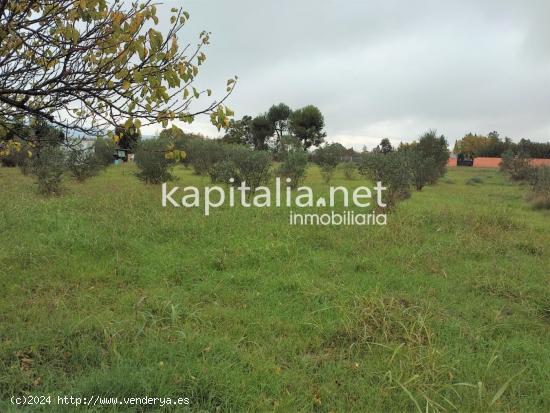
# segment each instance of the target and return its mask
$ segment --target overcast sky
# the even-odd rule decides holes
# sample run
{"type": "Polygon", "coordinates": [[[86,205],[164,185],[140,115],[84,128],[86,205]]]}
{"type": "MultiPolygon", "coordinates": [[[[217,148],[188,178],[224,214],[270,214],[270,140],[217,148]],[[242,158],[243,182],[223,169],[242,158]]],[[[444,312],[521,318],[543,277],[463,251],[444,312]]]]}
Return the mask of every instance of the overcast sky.
{"type": "MultiPolygon", "coordinates": [[[[550,141],[550,1],[545,0],[278,0],[190,0],[183,2],[165,1],[161,15],[170,16],[169,9],[175,4],[182,4],[192,16],[180,37],[186,41],[195,40],[202,29],[212,32],[211,44],[206,51],[208,58],[198,78],[198,85],[222,94],[228,77],[239,75],[239,84],[228,102],[238,117],[263,113],[274,103],[285,102],[294,109],[308,104],[317,105],[325,116],[327,139],[360,149],[365,144],[371,149],[384,136],[395,142],[412,140],[428,129],[435,128],[447,137],[450,144],[468,132],[485,134],[493,130],[517,140],[524,137],[539,141],[550,141]]],[[[218,133],[205,118],[186,128],[213,136],[218,133]]]]}

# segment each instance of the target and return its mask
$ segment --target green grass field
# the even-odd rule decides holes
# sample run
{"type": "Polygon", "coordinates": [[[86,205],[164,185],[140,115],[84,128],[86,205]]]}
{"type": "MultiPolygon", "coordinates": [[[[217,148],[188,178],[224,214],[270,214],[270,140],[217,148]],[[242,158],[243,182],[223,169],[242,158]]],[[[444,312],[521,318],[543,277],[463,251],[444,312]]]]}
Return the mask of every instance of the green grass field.
{"type": "MultiPolygon", "coordinates": [[[[67,180],[65,196],[47,199],[37,195],[33,181],[15,169],[0,169],[0,411],[74,411],[60,406],[16,408],[8,401],[12,395],[73,395],[189,397],[191,411],[371,412],[434,411],[550,411],[550,212],[533,211],[523,199],[526,188],[510,183],[496,170],[453,169],[436,185],[415,193],[389,216],[387,227],[357,227],[289,226],[286,208],[254,209],[222,207],[205,217],[201,210],[160,207],[160,187],[141,184],[133,175],[132,166],[113,167],[81,185],[67,180]]],[[[208,185],[209,180],[178,168],[179,185],[208,185]]],[[[165,411],[159,407],[83,408],[79,411],[165,411]]],[[[321,192],[325,189],[317,169],[310,169],[306,183],[321,192]]],[[[331,185],[361,186],[362,180],[345,181],[339,172],[331,185]]]]}

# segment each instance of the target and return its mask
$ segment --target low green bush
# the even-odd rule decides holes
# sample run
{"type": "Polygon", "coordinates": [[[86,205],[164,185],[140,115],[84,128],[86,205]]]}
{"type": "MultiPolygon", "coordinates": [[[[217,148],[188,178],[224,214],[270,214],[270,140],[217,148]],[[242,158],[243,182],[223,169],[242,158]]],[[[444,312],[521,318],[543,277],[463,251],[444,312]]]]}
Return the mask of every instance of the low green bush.
{"type": "Polygon", "coordinates": [[[223,160],[218,162],[211,167],[209,171],[209,174],[213,183],[217,183],[232,184],[239,185],[241,181],[240,180],[238,168],[236,164],[232,160],[228,159],[223,160]],[[233,179],[233,182],[230,180],[233,179]]]}
{"type": "Polygon", "coordinates": [[[44,195],[60,195],[62,188],[62,176],[65,170],[66,153],[58,146],[56,145],[45,145],[33,156],[31,169],[37,180],[38,192],[44,195]]]}
{"type": "Polygon", "coordinates": [[[349,180],[352,180],[356,178],[357,166],[354,162],[349,161],[341,164],[341,167],[343,171],[345,178],[349,180]]]}
{"type": "Polygon", "coordinates": [[[67,168],[70,173],[77,181],[82,182],[89,178],[98,174],[101,167],[100,163],[93,150],[88,150],[74,149],[69,152],[67,159],[67,168]]]}
{"type": "Polygon", "coordinates": [[[336,168],[340,162],[342,154],[342,146],[339,144],[330,144],[319,148],[315,151],[315,155],[314,160],[319,166],[321,170],[321,174],[324,182],[328,184],[332,178],[336,168]]]}
{"type": "Polygon", "coordinates": [[[104,167],[108,166],[113,163],[114,159],[115,145],[111,139],[98,137],[94,142],[93,149],[96,163],[100,166],[104,167]]]}
{"type": "Polygon", "coordinates": [[[502,160],[500,166],[500,170],[507,173],[512,180],[517,181],[526,181],[532,179],[534,172],[535,174],[534,168],[530,165],[529,158],[522,154],[515,155],[512,151],[507,151],[502,154],[502,160]]]}
{"type": "Polygon", "coordinates": [[[271,157],[267,151],[258,151],[242,145],[219,145],[221,150],[220,154],[215,155],[222,158],[207,168],[212,182],[238,185],[242,182],[253,189],[267,183],[270,175],[271,157]],[[229,181],[233,177],[233,182],[229,181]]]}
{"type": "Polygon", "coordinates": [[[238,178],[240,182],[245,181],[247,185],[253,189],[267,183],[270,177],[271,157],[267,151],[263,151],[253,150],[247,147],[236,145],[231,151],[229,155],[230,159],[236,165],[238,178]]]}
{"type": "Polygon", "coordinates": [[[176,160],[167,158],[167,148],[165,142],[158,139],[149,139],[140,142],[135,153],[135,162],[140,171],[136,175],[139,179],[147,183],[156,184],[168,181],[174,179],[174,178],[170,171],[176,160]]]}
{"type": "Polygon", "coordinates": [[[532,204],[535,209],[550,209],[550,167],[546,166],[535,168],[532,176],[531,185],[531,191],[528,195],[527,199],[532,204]]]}
{"type": "Polygon", "coordinates": [[[282,178],[288,178],[292,180],[287,184],[293,188],[298,187],[304,180],[306,173],[308,159],[307,158],[307,153],[301,149],[294,149],[287,152],[277,171],[278,175],[282,178]]]}
{"type": "Polygon", "coordinates": [[[208,174],[211,168],[218,162],[222,161],[226,156],[223,145],[213,141],[205,139],[194,139],[188,141],[186,145],[186,151],[189,163],[193,168],[196,175],[204,175],[208,174]]]}
{"type": "Polygon", "coordinates": [[[377,153],[370,153],[364,154],[359,168],[359,172],[374,182],[380,181],[383,186],[387,188],[383,193],[383,201],[388,208],[392,208],[396,205],[398,201],[411,197],[411,186],[413,182],[413,175],[407,154],[403,152],[391,152],[387,154],[377,153]]]}

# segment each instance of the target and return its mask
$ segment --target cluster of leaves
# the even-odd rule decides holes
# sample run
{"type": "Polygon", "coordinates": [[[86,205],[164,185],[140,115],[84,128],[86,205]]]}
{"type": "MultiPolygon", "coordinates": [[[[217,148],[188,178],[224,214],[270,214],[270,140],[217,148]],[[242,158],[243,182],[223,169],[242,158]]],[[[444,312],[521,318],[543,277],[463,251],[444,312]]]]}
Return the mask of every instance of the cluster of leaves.
{"type": "Polygon", "coordinates": [[[383,201],[389,208],[393,208],[399,201],[410,197],[413,178],[412,171],[409,165],[408,153],[393,151],[386,154],[375,152],[364,154],[359,167],[359,172],[374,182],[381,182],[386,189],[383,193],[383,201]]]}
{"type": "Polygon", "coordinates": [[[269,149],[276,154],[280,153],[284,136],[290,134],[299,142],[303,149],[307,149],[313,146],[320,146],[326,136],[324,118],[321,112],[317,107],[311,105],[292,111],[288,105],[281,103],[271,107],[268,111],[255,117],[245,116],[238,120],[231,120],[226,129],[226,133],[222,140],[225,143],[247,145],[257,150],[265,150],[269,149]]]}
{"type": "Polygon", "coordinates": [[[348,161],[341,164],[341,165],[345,178],[349,180],[352,180],[356,178],[357,167],[356,163],[351,161],[348,161]]]}
{"type": "Polygon", "coordinates": [[[186,152],[176,149],[173,143],[167,143],[165,140],[158,138],[141,141],[137,147],[135,154],[135,162],[140,171],[135,175],[145,183],[156,184],[172,180],[174,177],[171,173],[171,168],[178,162],[186,157],[186,152]]]}
{"type": "Polygon", "coordinates": [[[98,174],[102,167],[102,166],[93,149],[75,149],[70,151],[67,157],[67,168],[70,173],[77,181],[82,182],[89,178],[98,174]]]}
{"type": "Polygon", "coordinates": [[[537,167],[531,177],[531,191],[528,195],[528,201],[537,209],[550,209],[550,167],[546,166],[537,167]]]}
{"type": "Polygon", "coordinates": [[[262,185],[266,184],[270,176],[271,158],[270,154],[266,151],[256,151],[240,145],[219,145],[222,149],[222,158],[210,167],[209,174],[213,182],[237,185],[244,181],[247,186],[254,189],[262,185]]]}
{"type": "Polygon", "coordinates": [[[36,177],[37,181],[38,193],[45,195],[59,195],[61,192],[62,177],[65,170],[66,153],[59,145],[45,144],[32,160],[32,172],[36,177]]]}
{"type": "Polygon", "coordinates": [[[207,175],[214,165],[224,159],[224,150],[223,146],[213,140],[205,139],[196,139],[188,142],[187,154],[188,154],[190,164],[197,175],[207,175]]]}
{"type": "Polygon", "coordinates": [[[436,131],[432,130],[422,135],[416,143],[416,141],[409,144],[401,144],[398,151],[407,153],[407,162],[408,166],[411,170],[413,183],[417,190],[422,190],[423,187],[429,184],[433,184],[441,177],[445,174],[449,156],[447,142],[444,136],[438,136],[436,131]]]}
{"type": "Polygon", "coordinates": [[[300,148],[294,148],[296,149],[291,149],[285,152],[285,157],[279,166],[278,171],[279,176],[281,177],[290,179],[289,186],[296,188],[302,183],[306,175],[308,161],[308,157],[306,152],[300,148]]]}
{"type": "Polygon", "coordinates": [[[500,170],[508,174],[510,178],[515,181],[523,181],[528,180],[533,176],[534,168],[530,164],[530,160],[525,153],[521,153],[516,155],[511,151],[505,151],[502,155],[502,159],[500,165],[500,170]]]}
{"type": "Polygon", "coordinates": [[[498,132],[494,131],[485,136],[470,133],[465,135],[462,139],[456,141],[453,152],[460,154],[472,159],[478,157],[502,157],[505,152],[511,152],[515,154],[523,154],[529,157],[536,158],[550,158],[550,143],[543,143],[533,142],[527,139],[521,139],[518,143],[514,143],[511,139],[507,137],[503,139],[500,138],[498,132]]]}
{"type": "Polygon", "coordinates": [[[505,173],[513,180],[526,182],[530,184],[531,189],[527,196],[527,200],[537,209],[550,209],[550,167],[546,166],[542,166],[536,167],[531,165],[529,157],[523,152],[517,155],[511,151],[507,151],[502,154],[502,160],[500,166],[500,170],[505,173]]]}
{"type": "Polygon", "coordinates": [[[333,176],[335,170],[338,165],[341,161],[344,154],[346,150],[341,144],[337,143],[328,144],[317,149],[314,153],[312,158],[314,162],[318,164],[321,170],[321,174],[325,183],[329,183],[333,176]]]}
{"type": "Polygon", "coordinates": [[[192,104],[203,95],[211,96],[211,90],[198,90],[193,84],[206,57],[203,49],[210,43],[210,33],[200,32],[198,44],[194,47],[189,43],[182,45],[178,34],[189,18],[189,14],[180,8],[172,8],[169,24],[160,22],[157,13],[157,4],[150,0],[139,2],[96,0],[27,0],[22,1],[0,1],[0,152],[7,148],[14,135],[21,140],[26,140],[28,136],[15,126],[17,120],[32,117],[69,130],[94,135],[116,127],[109,135],[124,148],[135,145],[134,137],[142,126],[160,123],[165,127],[172,121],[192,122],[197,115],[207,114],[218,128],[227,127],[233,112],[223,104],[236,85],[236,78],[228,79],[225,96],[200,108],[192,104]],[[165,31],[156,30],[161,24],[165,31]]]}
{"type": "Polygon", "coordinates": [[[389,208],[394,207],[398,201],[410,197],[412,187],[420,190],[426,185],[435,183],[445,173],[449,155],[445,136],[438,136],[435,131],[429,131],[420,137],[418,141],[407,144],[402,144],[396,151],[383,140],[377,149],[369,153],[364,153],[359,168],[359,172],[375,182],[379,181],[388,189],[384,192],[385,202],[389,208]]]}
{"type": "Polygon", "coordinates": [[[176,126],[162,130],[158,138],[167,143],[167,147],[172,148],[172,153],[167,156],[177,159],[186,167],[190,167],[190,148],[195,140],[205,140],[204,136],[197,134],[184,132],[184,131],[176,126]],[[181,156],[184,152],[187,156],[181,156]]]}

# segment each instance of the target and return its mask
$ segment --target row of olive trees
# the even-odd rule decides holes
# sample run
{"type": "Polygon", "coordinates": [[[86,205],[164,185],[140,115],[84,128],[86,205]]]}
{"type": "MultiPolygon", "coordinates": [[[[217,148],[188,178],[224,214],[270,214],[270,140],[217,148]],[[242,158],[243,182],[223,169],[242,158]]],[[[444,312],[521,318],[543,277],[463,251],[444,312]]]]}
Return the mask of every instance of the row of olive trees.
{"type": "Polygon", "coordinates": [[[0,163],[7,167],[19,167],[24,175],[33,175],[36,180],[38,191],[44,195],[60,194],[63,175],[66,174],[81,182],[92,176],[96,175],[102,169],[113,161],[115,145],[111,140],[98,138],[94,143],[93,147],[84,147],[81,138],[69,138],[58,128],[47,122],[32,118],[30,122],[17,124],[18,133],[25,136],[23,140],[16,135],[10,136],[11,148],[0,155],[0,163]]]}
{"type": "Polygon", "coordinates": [[[511,151],[505,151],[502,155],[502,160],[500,166],[500,170],[508,175],[511,180],[527,182],[530,185],[531,189],[527,196],[527,200],[537,209],[550,209],[550,167],[546,166],[535,167],[531,164],[530,160],[524,152],[516,155],[511,151]]]}
{"type": "Polygon", "coordinates": [[[418,141],[407,144],[401,144],[397,150],[393,149],[388,143],[383,141],[376,150],[369,153],[363,153],[358,172],[375,182],[379,181],[388,189],[384,192],[385,202],[389,208],[394,207],[398,201],[410,197],[412,187],[420,191],[424,186],[436,183],[445,173],[449,155],[447,142],[444,136],[438,136],[435,131],[429,131],[420,137],[418,141]]]}
{"type": "Polygon", "coordinates": [[[44,195],[57,195],[61,193],[63,176],[68,174],[78,182],[82,182],[91,177],[96,175],[113,161],[114,145],[110,140],[98,138],[92,148],[83,148],[78,145],[67,147],[59,143],[52,142],[44,143],[39,147],[23,144],[10,154],[10,158],[15,160],[14,166],[18,166],[25,175],[33,175],[36,181],[38,192],[44,195]]]}
{"type": "Polygon", "coordinates": [[[248,147],[232,144],[222,144],[214,140],[202,139],[196,136],[183,136],[176,140],[168,139],[166,135],[155,139],[145,140],[138,145],[135,155],[135,161],[139,170],[137,177],[146,182],[155,184],[168,181],[173,179],[172,168],[180,162],[192,167],[196,175],[208,175],[214,183],[234,184],[238,185],[242,182],[246,182],[247,186],[254,188],[266,183],[270,175],[270,169],[272,162],[271,154],[266,151],[256,151],[248,147]]]}

